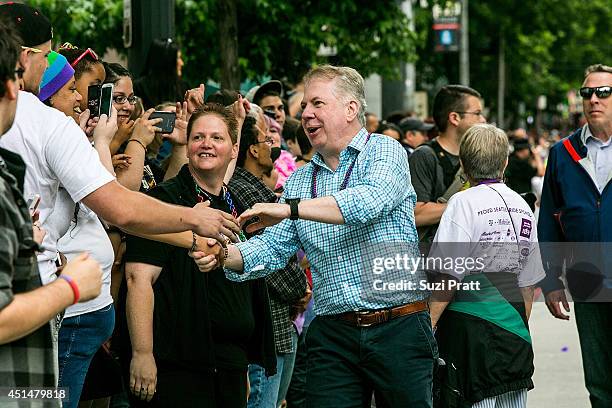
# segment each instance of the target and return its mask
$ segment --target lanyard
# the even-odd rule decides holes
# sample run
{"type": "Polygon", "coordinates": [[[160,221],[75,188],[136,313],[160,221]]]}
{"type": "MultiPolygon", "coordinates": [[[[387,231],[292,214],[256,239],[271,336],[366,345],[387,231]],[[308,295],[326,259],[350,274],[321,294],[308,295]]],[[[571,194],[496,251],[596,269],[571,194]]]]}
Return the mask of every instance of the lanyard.
{"type": "MultiPolygon", "coordinates": [[[[236,219],[238,218],[238,214],[228,189],[224,184],[223,187],[223,197],[230,209],[232,216],[236,219]]],[[[212,204],[212,199],[209,193],[202,189],[194,180],[197,198],[199,203],[209,200],[212,204]]],[[[247,239],[243,231],[241,230],[238,235],[240,242],[246,241],[247,239]]]]}
{"type": "MultiPolygon", "coordinates": [[[[314,167],[312,175],[311,190],[311,199],[317,198],[317,190],[316,186],[317,180],[317,175],[321,167],[313,163],[314,167]]],[[[347,186],[354,167],[358,156],[358,154],[353,160],[348,170],[340,187],[339,191],[344,190],[347,186]]],[[[366,140],[366,146],[370,138],[371,133],[368,133],[366,140]]]]}
{"type": "Polygon", "coordinates": [[[503,181],[499,179],[487,179],[480,181],[477,185],[477,186],[482,185],[486,185],[498,183],[503,183],[503,181]]]}

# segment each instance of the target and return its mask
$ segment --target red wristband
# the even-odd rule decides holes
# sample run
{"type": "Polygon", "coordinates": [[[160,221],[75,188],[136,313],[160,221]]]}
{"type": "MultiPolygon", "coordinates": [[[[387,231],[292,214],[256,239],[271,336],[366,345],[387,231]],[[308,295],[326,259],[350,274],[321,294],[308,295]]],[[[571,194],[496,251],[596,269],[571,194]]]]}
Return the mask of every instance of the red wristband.
{"type": "Polygon", "coordinates": [[[62,274],[58,277],[64,279],[70,286],[73,292],[74,297],[74,301],[73,304],[79,303],[78,302],[80,298],[80,293],[77,285],[73,280],[73,279],[68,276],[62,274]]]}

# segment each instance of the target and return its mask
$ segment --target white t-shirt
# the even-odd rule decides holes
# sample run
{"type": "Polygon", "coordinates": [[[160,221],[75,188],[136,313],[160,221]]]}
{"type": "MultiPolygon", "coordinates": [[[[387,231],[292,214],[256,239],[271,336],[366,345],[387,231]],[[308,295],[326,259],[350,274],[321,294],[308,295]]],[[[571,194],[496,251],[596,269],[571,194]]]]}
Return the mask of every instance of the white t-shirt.
{"type": "Polygon", "coordinates": [[[75,304],[66,309],[65,318],[95,311],[105,307],[113,302],[110,292],[111,272],[114,260],[114,254],[111,242],[102,224],[95,213],[80,202],[75,224],[74,217],[75,205],[64,188],[60,188],[56,201],[54,212],[51,218],[58,212],[65,213],[64,208],[72,211],[70,215],[71,221],[67,232],[58,240],[58,250],[70,260],[84,252],[88,252],[90,256],[100,263],[103,273],[101,295],[87,302],[75,304]]]}
{"type": "Polygon", "coordinates": [[[518,287],[525,287],[534,285],[545,277],[537,239],[537,224],[532,211],[522,197],[502,183],[479,185],[457,193],[449,200],[448,205],[442,216],[429,257],[477,259],[481,259],[480,263],[476,262],[471,270],[464,270],[459,273],[456,268],[440,270],[461,280],[466,275],[484,272],[510,272],[518,275],[518,287]]]}
{"type": "Polygon", "coordinates": [[[39,206],[41,226],[48,232],[42,244],[45,250],[38,258],[41,278],[44,285],[55,279],[55,268],[53,261],[56,257],[57,240],[66,232],[70,223],[70,217],[64,220],[58,218],[52,223],[46,222],[53,212],[60,182],[75,203],[115,178],[101,164],[98,155],[74,120],[61,112],[40,102],[35,95],[20,90],[18,98],[16,114],[13,126],[0,140],[1,147],[21,155],[27,166],[24,187],[24,195],[26,199],[38,193],[42,198],[39,206]]]}

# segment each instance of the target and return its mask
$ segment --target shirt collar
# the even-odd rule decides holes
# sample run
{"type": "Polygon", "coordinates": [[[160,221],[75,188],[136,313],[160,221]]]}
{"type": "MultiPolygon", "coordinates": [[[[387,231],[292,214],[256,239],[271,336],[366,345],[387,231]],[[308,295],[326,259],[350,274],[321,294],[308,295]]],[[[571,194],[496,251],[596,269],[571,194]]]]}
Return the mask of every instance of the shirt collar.
{"type": "MultiPolygon", "coordinates": [[[[340,161],[347,155],[344,152],[351,148],[355,150],[359,153],[365,148],[369,133],[363,126],[353,138],[347,147],[347,149],[343,150],[340,155],[340,161]]],[[[311,161],[315,165],[323,167],[328,168],[319,152],[317,152],[313,157],[311,161]]]]}
{"type": "Polygon", "coordinates": [[[585,124],[582,130],[581,135],[581,139],[582,143],[586,146],[589,140],[591,139],[596,143],[600,145],[605,146],[609,145],[612,141],[612,138],[610,139],[606,142],[604,142],[594,136],[590,130],[588,124],[585,124]]]}

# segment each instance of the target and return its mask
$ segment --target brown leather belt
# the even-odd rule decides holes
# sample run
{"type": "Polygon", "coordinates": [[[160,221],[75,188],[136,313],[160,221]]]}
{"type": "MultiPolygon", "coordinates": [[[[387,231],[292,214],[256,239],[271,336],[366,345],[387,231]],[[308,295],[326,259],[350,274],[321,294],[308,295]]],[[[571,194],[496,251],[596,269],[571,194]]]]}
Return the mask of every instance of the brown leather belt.
{"type": "Polygon", "coordinates": [[[366,327],[386,322],[395,318],[427,310],[428,308],[426,301],[420,301],[388,309],[384,309],[371,311],[360,311],[343,313],[335,316],[338,319],[349,323],[358,327],[366,327]]]}

